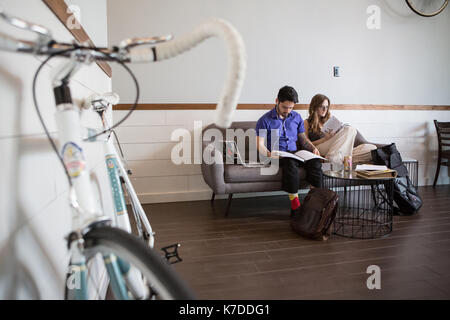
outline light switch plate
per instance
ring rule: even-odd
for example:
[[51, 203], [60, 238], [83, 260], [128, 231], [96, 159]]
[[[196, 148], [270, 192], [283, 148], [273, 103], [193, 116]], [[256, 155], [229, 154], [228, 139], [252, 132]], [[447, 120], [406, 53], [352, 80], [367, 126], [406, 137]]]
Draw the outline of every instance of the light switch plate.
[[334, 66], [333, 69], [333, 73], [334, 77], [340, 77], [340, 73], [339, 66]]

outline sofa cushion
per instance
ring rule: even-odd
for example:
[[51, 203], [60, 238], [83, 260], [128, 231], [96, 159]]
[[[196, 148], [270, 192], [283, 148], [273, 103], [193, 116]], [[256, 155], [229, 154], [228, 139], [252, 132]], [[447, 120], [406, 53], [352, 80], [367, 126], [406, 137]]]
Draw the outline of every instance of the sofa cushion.
[[[262, 169], [259, 167], [245, 167], [242, 165], [224, 164], [224, 179], [226, 183], [232, 183], [255, 182], [265, 182], [282, 181], [282, 170], [278, 170], [277, 174], [273, 175], [261, 175], [260, 170]], [[299, 173], [300, 171], [299, 178], [300, 180], [304, 180], [306, 177], [306, 173], [304, 169], [300, 168]]]
[[281, 181], [281, 170], [279, 170], [277, 174], [273, 175], [261, 175], [260, 173], [261, 167], [246, 167], [242, 165], [226, 164], [224, 166], [224, 178], [225, 182], [230, 183], [252, 182], [273, 181]]

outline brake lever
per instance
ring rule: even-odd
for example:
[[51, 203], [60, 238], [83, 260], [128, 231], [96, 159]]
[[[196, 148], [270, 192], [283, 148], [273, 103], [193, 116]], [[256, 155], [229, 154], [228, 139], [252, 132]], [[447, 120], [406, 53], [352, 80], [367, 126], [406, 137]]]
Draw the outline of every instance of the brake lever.
[[145, 38], [136, 38], [126, 39], [121, 42], [118, 47], [120, 52], [127, 52], [132, 48], [137, 46], [146, 45], [156, 45], [156, 44], [169, 41], [173, 39], [173, 35], [167, 35], [165, 36], [157, 36]]

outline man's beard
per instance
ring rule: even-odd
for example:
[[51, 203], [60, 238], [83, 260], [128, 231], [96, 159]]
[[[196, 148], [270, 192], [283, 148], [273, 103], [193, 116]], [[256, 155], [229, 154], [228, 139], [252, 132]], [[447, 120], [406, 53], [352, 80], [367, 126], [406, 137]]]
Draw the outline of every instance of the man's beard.
[[277, 112], [280, 116], [285, 117], [287, 117], [289, 113], [290, 112], [284, 112], [286, 113], [281, 112], [280, 107], [279, 109], [279, 104], [276, 105], [277, 109]]

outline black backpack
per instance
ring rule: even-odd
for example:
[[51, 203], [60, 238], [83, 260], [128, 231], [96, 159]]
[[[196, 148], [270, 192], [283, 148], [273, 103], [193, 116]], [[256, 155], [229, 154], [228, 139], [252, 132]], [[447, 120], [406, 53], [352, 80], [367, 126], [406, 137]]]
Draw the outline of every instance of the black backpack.
[[385, 165], [389, 168], [397, 171], [397, 178], [394, 179], [394, 183], [393, 198], [398, 208], [394, 207], [394, 213], [401, 215], [412, 215], [418, 212], [422, 205], [422, 201], [417, 190], [412, 183], [409, 177], [408, 171], [406, 167], [403, 163], [402, 158], [396, 147], [395, 143], [381, 147], [371, 151], [372, 161], [376, 164]]

